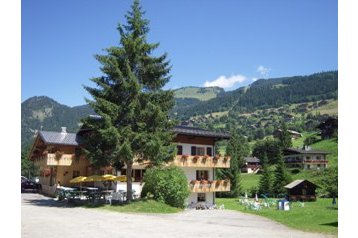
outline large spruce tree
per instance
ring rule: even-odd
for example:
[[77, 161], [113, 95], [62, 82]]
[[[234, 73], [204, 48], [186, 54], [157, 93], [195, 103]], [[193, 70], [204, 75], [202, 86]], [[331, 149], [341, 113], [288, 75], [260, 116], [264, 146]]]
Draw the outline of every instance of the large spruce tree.
[[226, 179], [230, 179], [231, 185], [231, 190], [229, 193], [229, 197], [237, 197], [239, 194], [241, 189], [240, 188], [240, 173], [242, 165], [243, 165], [244, 157], [248, 155], [249, 151], [249, 147], [247, 142], [245, 138], [238, 135], [234, 130], [231, 134], [231, 138], [226, 148], [226, 155], [231, 156], [230, 164], [230, 168], [226, 169], [218, 169], [217, 173], [218, 177]]
[[281, 195], [286, 193], [286, 189], [283, 187], [288, 184], [292, 181], [292, 180], [291, 176], [290, 176], [284, 163], [283, 157], [282, 154], [280, 154], [276, 166], [274, 173], [274, 179], [273, 188], [272, 188], [274, 193], [278, 195]]
[[90, 117], [83, 120], [84, 124], [92, 131], [85, 134], [85, 151], [92, 164], [98, 167], [109, 165], [125, 164], [127, 169], [127, 201], [132, 200], [132, 182], [131, 177], [133, 161], [150, 160], [154, 165], [172, 159], [175, 151], [172, 143], [173, 135], [170, 129], [174, 126], [174, 122], [169, 120], [169, 110], [174, 106], [173, 91], [165, 91], [161, 89], [169, 80], [170, 68], [166, 53], [160, 56], [153, 56], [153, 51], [160, 45], [156, 43], [152, 44], [147, 42], [147, 35], [149, 31], [149, 21], [143, 18], [143, 12], [138, 0], [135, 0], [129, 12], [125, 16], [127, 21], [126, 25], [118, 25], [120, 40], [119, 45], [107, 48], [105, 55], [95, 55], [96, 59], [100, 62], [103, 76], [90, 79], [96, 84], [95, 88], [84, 86], [94, 100], [86, 100], [100, 117]]
[[260, 159], [262, 172], [260, 176], [259, 185], [259, 193], [272, 195], [272, 177], [271, 172], [269, 168], [268, 159], [266, 154], [264, 154]]

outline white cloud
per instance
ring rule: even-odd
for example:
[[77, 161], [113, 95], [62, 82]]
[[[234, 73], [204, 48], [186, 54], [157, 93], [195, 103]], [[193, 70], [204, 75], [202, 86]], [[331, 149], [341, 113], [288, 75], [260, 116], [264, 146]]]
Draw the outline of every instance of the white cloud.
[[262, 77], [268, 77], [269, 73], [271, 70], [270, 68], [267, 68], [261, 65], [257, 68], [257, 72], [260, 73], [261, 78]]
[[233, 75], [229, 77], [223, 76], [221, 76], [216, 79], [212, 81], [206, 81], [204, 84], [205, 87], [210, 87], [217, 86], [223, 88], [229, 88], [233, 87], [236, 83], [241, 83], [245, 81], [246, 79], [246, 77], [242, 75]]
[[252, 81], [254, 82], [259, 79], [256, 77], [255, 77], [251, 79], [253, 80]]

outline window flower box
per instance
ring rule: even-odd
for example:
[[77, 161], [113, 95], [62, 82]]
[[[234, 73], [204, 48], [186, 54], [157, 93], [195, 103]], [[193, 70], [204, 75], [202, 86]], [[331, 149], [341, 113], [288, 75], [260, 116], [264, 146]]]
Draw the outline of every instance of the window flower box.
[[196, 163], [200, 157], [199, 155], [195, 155], [192, 159], [193, 163]]

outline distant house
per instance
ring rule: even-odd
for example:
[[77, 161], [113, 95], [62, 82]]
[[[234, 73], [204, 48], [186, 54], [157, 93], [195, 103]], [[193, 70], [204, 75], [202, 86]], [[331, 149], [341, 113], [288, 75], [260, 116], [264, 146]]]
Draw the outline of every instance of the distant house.
[[285, 186], [283, 186], [287, 189], [288, 193], [288, 197], [289, 201], [316, 201], [316, 191], [315, 193], [316, 188], [319, 188], [319, 186], [307, 180], [296, 180]]
[[257, 173], [261, 167], [261, 163], [259, 159], [256, 157], [245, 157], [244, 160], [244, 164], [242, 168], [241, 167], [241, 172], [246, 173]]
[[323, 122], [318, 125], [317, 128], [321, 130], [321, 138], [324, 139], [328, 139], [332, 138], [332, 137], [338, 130], [338, 118], [329, 117], [328, 119], [327, 119]]
[[289, 168], [314, 169], [318, 170], [320, 169], [324, 169], [326, 168], [328, 164], [328, 160], [326, 158], [327, 154], [330, 154], [327, 151], [313, 150], [306, 146], [305, 148], [301, 149], [288, 148], [283, 150], [284, 157], [284, 161], [287, 167]]
[[[296, 131], [291, 130], [287, 130], [291, 137], [291, 139], [296, 139], [303, 136], [302, 135], [302, 134]], [[278, 138], [282, 133], [282, 129], [279, 129], [275, 130], [273, 134], [274, 136], [274, 137]]]

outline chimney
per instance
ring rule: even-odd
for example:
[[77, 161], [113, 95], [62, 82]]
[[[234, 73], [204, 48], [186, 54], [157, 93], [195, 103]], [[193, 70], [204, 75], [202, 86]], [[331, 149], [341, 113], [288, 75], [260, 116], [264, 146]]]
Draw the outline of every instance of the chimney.
[[66, 127], [61, 127], [61, 133], [67, 134], [65, 133], [67, 133], [66, 129], [68, 128]]

